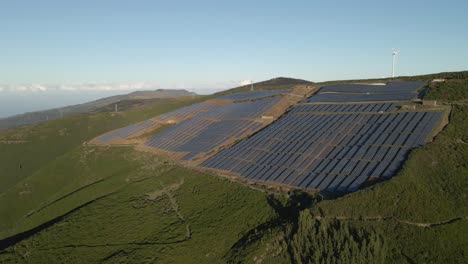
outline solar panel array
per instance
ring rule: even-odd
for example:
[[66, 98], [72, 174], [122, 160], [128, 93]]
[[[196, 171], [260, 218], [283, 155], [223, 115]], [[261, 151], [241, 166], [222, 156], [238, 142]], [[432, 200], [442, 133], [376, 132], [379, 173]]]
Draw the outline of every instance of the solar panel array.
[[299, 105], [293, 108], [290, 112], [293, 113], [299, 113], [320, 112], [336, 112], [334, 113], [341, 112], [384, 112], [394, 110], [396, 109], [396, 105], [392, 103], [369, 103], [365, 104], [307, 104]]
[[390, 82], [385, 85], [352, 84], [341, 84], [326, 86], [319, 90], [318, 94], [308, 98], [307, 102], [355, 102], [378, 101], [402, 101], [415, 99], [418, 95], [417, 91], [425, 82], [413, 81], [408, 82]]
[[97, 137], [98, 140], [103, 142], [107, 142], [113, 139], [118, 138], [125, 139], [147, 128], [156, 124], [156, 123], [158, 123], [153, 120], [150, 119], [145, 121], [134, 124], [118, 129]]
[[190, 159], [202, 152], [207, 152], [217, 147], [227, 140], [236, 138], [248, 131], [255, 131], [260, 128], [262, 124], [254, 121], [246, 120], [232, 120], [212, 121], [197, 117], [182, 122], [164, 131], [153, 137], [143, 144], [147, 146], [174, 152], [190, 152], [182, 159], [186, 160]]
[[321, 88], [319, 92], [332, 92], [355, 93], [377, 93], [381, 92], [385, 93], [400, 92], [416, 92], [420, 87], [424, 85], [424, 82], [418, 81], [412, 81], [398, 82], [389, 82], [385, 85], [360, 84], [339, 84], [331, 85]]
[[159, 115], [158, 118], [164, 120], [170, 118], [176, 118], [180, 120], [184, 120], [192, 116], [194, 116], [201, 113], [209, 111], [218, 107], [219, 107], [219, 105], [210, 103], [208, 102], [201, 102], [203, 103], [199, 103], [184, 107], [181, 108], [164, 114]]
[[275, 97], [271, 97], [260, 100], [235, 103], [230, 104], [222, 106], [205, 113], [202, 113], [201, 116], [219, 119], [242, 118], [254, 118], [259, 117], [268, 109], [275, 105], [282, 97], [276, 96]]
[[417, 97], [417, 93], [392, 93], [358, 94], [331, 93], [322, 93], [314, 96], [308, 99], [307, 102], [364, 102], [369, 101], [367, 102], [374, 101], [406, 101], [411, 100]]
[[[362, 109], [390, 108], [389, 104], [361, 104], [347, 105], [338, 112], [332, 113], [331, 105], [316, 105], [300, 105], [295, 107], [287, 114], [251, 137], [243, 140], [229, 148], [225, 149], [203, 162], [200, 166], [230, 171], [252, 180], [274, 182], [302, 188], [323, 190], [332, 192], [341, 191], [354, 191], [371, 177], [380, 178], [388, 178], [394, 175], [403, 163], [411, 148], [422, 145], [441, 114], [437, 112], [424, 112], [382, 113], [378, 111], [370, 111], [354, 112], [353, 108]], [[304, 111], [304, 107], [311, 108], [324, 107], [324, 113], [317, 109]]]
[[[176, 118], [180, 120], [184, 120], [191, 117], [191, 116], [195, 116], [201, 113], [209, 111], [216, 108], [221, 106], [216, 104], [205, 102], [195, 104], [172, 111], [158, 116], [159, 119], [164, 120], [171, 118]], [[100, 136], [96, 138], [102, 142], [107, 142], [113, 139], [118, 138], [125, 139], [147, 128], [156, 124], [157, 122], [151, 119], [145, 121], [127, 126], [110, 132]]]
[[265, 97], [277, 95], [289, 93], [291, 92], [291, 89], [283, 89], [281, 90], [261, 90], [245, 92], [236, 93], [223, 96], [222, 96], [217, 99], [232, 100], [236, 101], [257, 99]]
[[234, 103], [218, 107], [181, 122], [159, 133], [144, 143], [147, 146], [173, 152], [187, 153], [183, 159], [188, 160], [203, 152], [209, 152], [227, 141], [236, 139], [248, 132], [256, 132], [263, 124], [250, 119], [254, 119], [259, 117], [268, 109], [274, 106], [281, 98], [277, 96], [275, 97], [270, 97], [260, 100]]

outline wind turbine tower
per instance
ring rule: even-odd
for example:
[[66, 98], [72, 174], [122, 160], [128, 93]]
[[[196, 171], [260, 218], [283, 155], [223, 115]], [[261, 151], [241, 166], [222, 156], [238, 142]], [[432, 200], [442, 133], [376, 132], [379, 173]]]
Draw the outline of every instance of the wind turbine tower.
[[395, 78], [395, 71], [396, 57], [400, 51], [398, 49], [392, 48], [392, 78]]

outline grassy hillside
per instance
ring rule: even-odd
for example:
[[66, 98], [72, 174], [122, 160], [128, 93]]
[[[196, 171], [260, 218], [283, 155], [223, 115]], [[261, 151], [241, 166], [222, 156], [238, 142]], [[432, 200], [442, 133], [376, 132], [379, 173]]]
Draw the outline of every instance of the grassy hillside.
[[[0, 253], [0, 260], [36, 263], [47, 261], [73, 263], [94, 262], [98, 260], [111, 263], [120, 262], [185, 262], [190, 261], [207, 263], [220, 259], [234, 242], [247, 230], [270, 218], [274, 211], [266, 204], [266, 194], [246, 188], [241, 185], [213, 176], [206, 175], [178, 167], [149, 154], [135, 153], [129, 148], [111, 148], [82, 147], [58, 161], [53, 162], [43, 175], [62, 174], [73, 180], [69, 183], [58, 183], [49, 189], [59, 189], [54, 197], [46, 198], [36, 196], [34, 200], [45, 200], [52, 201], [45, 208], [32, 215], [31, 221], [40, 221], [52, 216], [61, 219], [55, 224], [50, 226]], [[81, 155], [81, 164], [86, 164], [86, 168], [71, 165], [76, 159], [75, 155]], [[39, 186], [38, 182], [30, 182], [30, 186]], [[68, 213], [69, 209], [78, 207], [78, 210]]]
[[0, 238], [7, 238], [0, 241], [0, 263], [92, 263], [96, 262], [121, 263], [387, 263], [464, 263], [467, 257], [468, 233], [467, 215], [468, 159], [468, 107], [458, 93], [464, 89], [452, 84], [464, 81], [453, 80], [429, 91], [427, 97], [452, 105], [449, 125], [436, 138], [434, 142], [412, 152], [403, 169], [392, 180], [331, 200], [325, 200], [298, 192], [279, 194], [268, 194], [222, 178], [188, 169], [153, 154], [137, 152], [130, 147], [98, 147], [82, 145], [83, 141], [110, 129], [143, 119], [188, 103], [183, 101], [137, 108], [119, 114], [97, 113], [66, 118], [2, 134], [0, 141], [27, 141], [22, 143], [0, 144], [0, 179], [4, 188], [0, 194]]
[[[115, 171], [106, 172], [92, 167], [97, 171], [87, 171], [88, 162], [79, 162], [81, 156], [85, 155], [80, 147], [82, 143], [110, 130], [149, 118], [155, 115], [172, 110], [191, 103], [191, 100], [170, 100], [163, 104], [159, 103], [154, 104], [147, 108], [115, 113], [84, 114], [55, 120], [39, 125], [23, 128], [6, 133], [0, 134], [0, 173], [0, 239], [29, 229], [45, 222], [65, 211], [73, 209], [77, 205], [94, 197], [91, 196], [61, 210], [54, 211], [50, 214], [40, 214], [28, 215], [77, 190], [109, 176]], [[116, 165], [108, 164], [110, 168], [118, 170], [121, 163], [115, 159]], [[76, 167], [76, 171], [71, 169]]]
[[50, 121], [46, 123], [33, 126], [25, 127], [7, 132], [0, 133], [0, 170], [1, 174], [0, 181], [0, 195], [10, 187], [33, 173], [46, 164], [86, 141], [91, 139], [107, 131], [128, 125], [180, 107], [201, 99], [187, 100], [166, 100], [163, 102], [156, 102], [146, 107], [123, 112], [115, 113], [83, 114]]

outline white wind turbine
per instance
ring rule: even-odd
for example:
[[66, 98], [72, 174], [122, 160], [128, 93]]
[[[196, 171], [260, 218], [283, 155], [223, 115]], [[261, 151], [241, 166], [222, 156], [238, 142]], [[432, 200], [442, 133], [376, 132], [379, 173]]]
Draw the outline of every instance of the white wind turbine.
[[396, 57], [400, 51], [398, 49], [392, 48], [392, 78], [396, 77], [395, 76], [395, 71]]

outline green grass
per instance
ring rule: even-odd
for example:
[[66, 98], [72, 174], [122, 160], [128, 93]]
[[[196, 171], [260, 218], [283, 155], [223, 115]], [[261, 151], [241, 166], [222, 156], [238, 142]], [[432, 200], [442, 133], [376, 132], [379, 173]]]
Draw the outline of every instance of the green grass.
[[112, 148], [105, 151], [103, 149], [87, 147], [81, 147], [56, 159], [2, 194], [0, 198], [0, 237], [6, 237], [35, 227], [67, 212], [95, 198], [113, 191], [126, 184], [125, 178], [130, 170], [136, 170], [137, 164], [128, 159], [123, 158], [122, 154], [128, 152], [131, 148]]
[[[77, 211], [67, 215], [58, 223], [24, 240], [0, 253], [0, 261], [36, 263], [45, 262], [58, 262], [77, 263], [103, 261], [133, 263], [149, 262], [166, 263], [214, 263], [222, 259], [233, 243], [247, 231], [270, 218], [275, 213], [267, 204], [265, 194], [224, 179], [188, 170], [169, 164], [150, 154], [135, 153], [128, 148], [100, 149], [85, 147], [79, 153], [95, 149], [99, 158], [88, 156], [96, 162], [88, 162], [89, 170], [105, 178], [100, 187], [88, 187], [67, 197], [58, 204], [47, 207], [42, 214], [51, 217], [55, 214], [61, 214], [88, 201], [94, 201]], [[78, 182], [84, 182], [78, 175], [82, 175], [82, 168], [69, 166], [69, 177]], [[66, 161], [62, 160], [55, 165], [66, 167]], [[115, 162], [119, 163], [115, 169], [108, 165]], [[59, 193], [68, 193], [77, 186]], [[73, 161], [75, 157], [69, 156], [66, 160]], [[64, 196], [60, 194], [49, 200]], [[36, 217], [36, 222], [45, 219]]]

